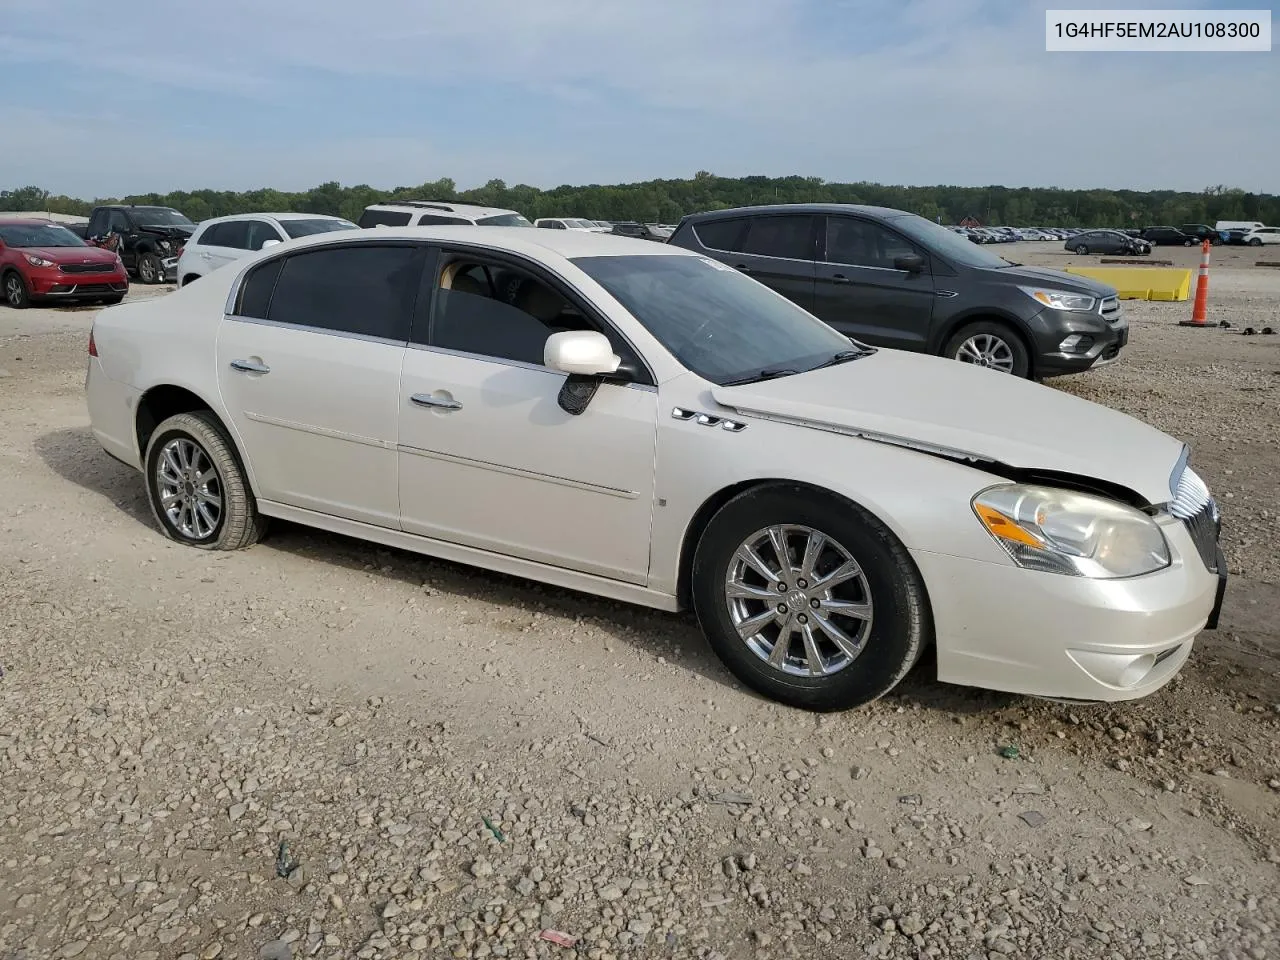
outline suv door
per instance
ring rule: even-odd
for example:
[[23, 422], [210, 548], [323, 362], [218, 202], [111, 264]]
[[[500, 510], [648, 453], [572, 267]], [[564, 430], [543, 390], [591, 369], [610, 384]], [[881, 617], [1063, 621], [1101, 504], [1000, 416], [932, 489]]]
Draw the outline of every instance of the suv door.
[[733, 246], [715, 254], [716, 258], [764, 284], [810, 312], [814, 307], [814, 285], [816, 270], [817, 229], [821, 218], [808, 214], [764, 214], [747, 218], [746, 227], [733, 242]]
[[[826, 216], [822, 238], [822, 259], [817, 266], [814, 314], [841, 332], [871, 344], [915, 350], [925, 349], [929, 343], [935, 297], [933, 280], [927, 253], [898, 233], [875, 221], [846, 215]], [[897, 265], [900, 257], [913, 255], [923, 259], [923, 269], [913, 273]]]
[[242, 220], [231, 220], [221, 222], [213, 225], [201, 235], [197, 247], [202, 269], [207, 273], [220, 267], [246, 254], [249, 250], [249, 222]]
[[[638, 584], [647, 581], [657, 422], [657, 391], [643, 364], [620, 335], [565, 284], [530, 264], [494, 254], [443, 248], [430, 315], [419, 314], [404, 361], [399, 397], [399, 491], [404, 531], [517, 558]], [[602, 383], [584, 411], [576, 416], [563, 410], [557, 401], [567, 376], [542, 366], [543, 349], [548, 335], [565, 329], [598, 329], [612, 340], [615, 352], [639, 372], [642, 383]], [[516, 289], [515, 302], [506, 303], [501, 287]]]
[[389, 241], [326, 246], [268, 259], [251, 268], [218, 335], [217, 366], [221, 395], [261, 499], [315, 512], [394, 528], [399, 524], [396, 451], [397, 388], [413, 311], [421, 284], [426, 247], [412, 243]]

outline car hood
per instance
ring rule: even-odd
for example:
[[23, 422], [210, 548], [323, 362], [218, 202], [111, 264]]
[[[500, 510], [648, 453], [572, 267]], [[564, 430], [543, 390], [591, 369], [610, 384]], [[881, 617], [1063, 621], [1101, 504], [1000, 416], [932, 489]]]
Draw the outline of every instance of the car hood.
[[916, 448], [948, 456], [983, 460], [1022, 470], [1069, 474], [1127, 488], [1154, 505], [1170, 500], [1170, 481], [1185, 444], [1130, 416], [1046, 386], [952, 360], [880, 348], [875, 354], [828, 368], [751, 384], [712, 388], [715, 401], [744, 415], [757, 415]]
[[90, 246], [78, 247], [24, 248], [23, 252], [28, 254], [46, 259], [56, 263], [113, 263], [116, 258], [115, 253], [98, 247]]
[[188, 238], [195, 232], [195, 225], [180, 225], [140, 224], [138, 228], [142, 231], [172, 238]]
[[1118, 295], [1116, 289], [1108, 285], [1084, 276], [1069, 274], [1058, 270], [1021, 265], [995, 270], [1001, 277], [1016, 283], [1051, 287], [1056, 289], [1085, 294], [1101, 298]]

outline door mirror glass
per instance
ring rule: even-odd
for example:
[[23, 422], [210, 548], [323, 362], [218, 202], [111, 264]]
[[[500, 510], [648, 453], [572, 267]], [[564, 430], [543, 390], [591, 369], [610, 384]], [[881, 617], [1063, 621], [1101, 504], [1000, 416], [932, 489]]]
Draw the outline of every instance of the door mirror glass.
[[911, 273], [917, 273], [923, 270], [924, 264], [923, 258], [915, 254], [905, 254], [895, 257], [894, 262], [894, 269], [905, 271]]
[[277, 239], [268, 238], [262, 242], [260, 249], [266, 249], [275, 245], [277, 245], [282, 242]]
[[602, 376], [617, 372], [622, 360], [614, 354], [608, 338], [596, 331], [563, 331], [547, 337], [544, 349], [544, 366], [571, 375], [590, 376]]

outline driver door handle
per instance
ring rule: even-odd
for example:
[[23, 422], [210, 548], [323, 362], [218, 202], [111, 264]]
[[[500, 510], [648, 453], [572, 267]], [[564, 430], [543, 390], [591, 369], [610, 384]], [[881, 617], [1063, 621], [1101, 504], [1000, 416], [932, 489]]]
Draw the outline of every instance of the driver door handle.
[[230, 367], [238, 371], [242, 372], [266, 374], [270, 372], [269, 366], [259, 362], [248, 360], [237, 360], [230, 361]]
[[833, 274], [831, 278], [832, 282], [838, 284], [848, 284], [852, 282], [848, 277], [842, 274]]
[[413, 394], [410, 398], [413, 403], [420, 406], [440, 408], [454, 410], [462, 408], [462, 403], [456, 400], [427, 394]]

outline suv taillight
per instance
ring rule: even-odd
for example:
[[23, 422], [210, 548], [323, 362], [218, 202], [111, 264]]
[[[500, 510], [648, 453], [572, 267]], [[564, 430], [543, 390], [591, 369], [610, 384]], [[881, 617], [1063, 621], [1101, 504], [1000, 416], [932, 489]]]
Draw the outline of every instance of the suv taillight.
[[98, 353], [92, 328], [91, 331], [88, 346], [88, 352], [90, 357], [98, 358]]

